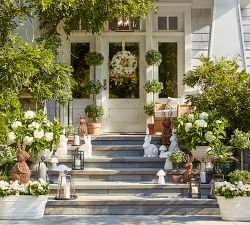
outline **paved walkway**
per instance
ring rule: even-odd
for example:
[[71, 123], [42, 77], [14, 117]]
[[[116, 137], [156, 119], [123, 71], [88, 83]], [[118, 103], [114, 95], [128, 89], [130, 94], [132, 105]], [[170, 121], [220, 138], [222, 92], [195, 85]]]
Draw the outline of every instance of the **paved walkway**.
[[99, 216], [101, 215], [96, 216], [95, 215], [91, 216], [46, 216], [40, 220], [20, 220], [18, 221], [0, 220], [0, 225], [9, 225], [13, 224], [24, 225], [62, 225], [121, 225], [250, 225], [250, 222], [233, 222], [223, 221], [217, 216], [138, 216], [134, 215], [118, 216], [107, 215]]

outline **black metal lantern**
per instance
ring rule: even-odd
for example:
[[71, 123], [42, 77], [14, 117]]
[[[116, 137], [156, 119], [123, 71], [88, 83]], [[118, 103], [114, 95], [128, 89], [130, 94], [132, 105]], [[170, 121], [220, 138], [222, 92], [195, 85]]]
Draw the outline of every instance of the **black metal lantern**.
[[72, 169], [75, 170], [84, 170], [84, 151], [79, 151], [79, 148], [76, 148], [72, 153]]
[[196, 178], [198, 177], [194, 178], [191, 178], [189, 183], [189, 187], [188, 196], [190, 198], [201, 198], [201, 189], [200, 178]]
[[45, 161], [45, 157], [43, 155], [41, 158], [41, 162], [40, 160], [37, 168], [37, 180], [40, 179], [42, 179], [48, 183], [49, 181], [48, 170], [47, 161]]
[[75, 191], [74, 186], [72, 182], [71, 177], [71, 176], [66, 174], [68, 174], [68, 171], [64, 171], [64, 175], [62, 176], [61, 177], [59, 184], [58, 182], [57, 193], [55, 199], [58, 200], [69, 200], [76, 199], [77, 197], [75, 193]]

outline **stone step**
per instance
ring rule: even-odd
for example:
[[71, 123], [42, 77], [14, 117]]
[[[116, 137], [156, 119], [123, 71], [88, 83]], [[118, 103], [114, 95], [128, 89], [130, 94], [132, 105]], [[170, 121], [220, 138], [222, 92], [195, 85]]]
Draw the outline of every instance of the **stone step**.
[[89, 196], [83, 195], [74, 200], [60, 201], [50, 198], [46, 206], [45, 213], [47, 215], [116, 215], [219, 215], [219, 210], [218, 205], [216, 200], [210, 199], [179, 198], [173, 197], [148, 197], [138, 196], [115, 196], [117, 195], [109, 196]]
[[[143, 145], [144, 141], [145, 135], [100, 135], [98, 136], [91, 136], [92, 144], [93, 145]], [[158, 135], [154, 135], [153, 134], [151, 143], [154, 144], [160, 144], [160, 136]], [[73, 144], [73, 137], [69, 137], [69, 141], [68, 142], [69, 144]], [[80, 141], [82, 145], [84, 142], [83, 137], [80, 137]]]
[[[122, 157], [127, 156], [131, 157], [133, 156], [137, 157], [139, 156], [143, 156], [144, 152], [142, 145], [108, 145], [110, 146], [104, 145], [100, 145], [96, 146], [93, 146], [92, 151], [93, 156], [97, 156], [116, 157]], [[71, 155], [71, 152], [77, 148], [79, 146], [68, 145], [68, 155]]]
[[[160, 169], [164, 167], [165, 159], [163, 159], [156, 157], [152, 158], [140, 157], [119, 157], [114, 158], [108, 157], [101, 157], [95, 156], [93, 157], [84, 159], [84, 164], [85, 168], [158, 168]], [[63, 164], [68, 166], [71, 167], [72, 165], [72, 158], [69, 156], [64, 158], [58, 159], [60, 163], [58, 164]]]
[[[131, 195], [142, 196], [167, 197], [171, 196], [180, 197], [180, 196], [184, 197], [188, 197], [189, 184], [179, 183], [180, 184], [171, 183], [167, 183], [163, 185], [159, 185], [158, 183], [136, 182], [121, 182], [89, 181], [81, 182], [77, 181], [79, 182], [74, 182], [74, 187], [76, 194], [81, 195]], [[202, 196], [208, 196], [210, 189], [210, 184], [201, 184], [201, 192]], [[56, 194], [57, 188], [57, 184], [50, 184], [51, 194]]]

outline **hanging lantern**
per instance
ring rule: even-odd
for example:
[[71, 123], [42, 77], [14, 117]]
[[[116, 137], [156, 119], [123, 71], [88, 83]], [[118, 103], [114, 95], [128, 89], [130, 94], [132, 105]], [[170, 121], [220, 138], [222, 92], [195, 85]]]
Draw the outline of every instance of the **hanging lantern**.
[[57, 200], [69, 200], [76, 199], [77, 197], [75, 193], [75, 191], [74, 186], [72, 182], [71, 177], [72, 176], [68, 175], [68, 171], [64, 171], [64, 175], [62, 176], [61, 177], [60, 182], [58, 184], [57, 190], [57, 194], [55, 198]]
[[45, 157], [43, 155], [41, 158], [41, 162], [40, 160], [37, 168], [37, 179], [42, 179], [47, 182], [49, 182], [48, 172], [47, 161], [45, 161]]
[[188, 196], [190, 198], [201, 198], [201, 190], [200, 179], [198, 178], [191, 178], [189, 183], [189, 187]]
[[84, 151], [79, 151], [79, 148], [76, 148], [72, 153], [72, 169], [75, 170], [84, 170]]

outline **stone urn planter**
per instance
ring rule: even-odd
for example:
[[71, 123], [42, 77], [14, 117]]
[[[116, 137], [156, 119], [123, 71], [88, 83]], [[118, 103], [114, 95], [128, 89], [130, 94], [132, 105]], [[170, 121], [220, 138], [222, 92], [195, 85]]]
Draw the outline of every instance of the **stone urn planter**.
[[231, 199], [226, 199], [226, 198], [221, 196], [217, 196], [217, 198], [220, 210], [221, 216], [223, 220], [232, 221], [250, 221], [250, 211], [249, 213], [250, 205], [250, 197], [242, 197], [244, 196], [235, 197]]
[[211, 149], [211, 147], [209, 146], [196, 146], [196, 149], [193, 149], [192, 152], [191, 152], [195, 159], [196, 159], [201, 162], [204, 162], [209, 163], [213, 161], [214, 157], [211, 155], [207, 155], [207, 154]]
[[24, 219], [41, 219], [43, 216], [48, 197], [47, 195], [39, 195], [38, 197], [25, 195], [20, 195], [16, 196], [9, 196], [0, 198], [0, 219], [7, 219], [11, 220]]
[[101, 123], [87, 123], [88, 134], [96, 135], [100, 135], [101, 127]]

